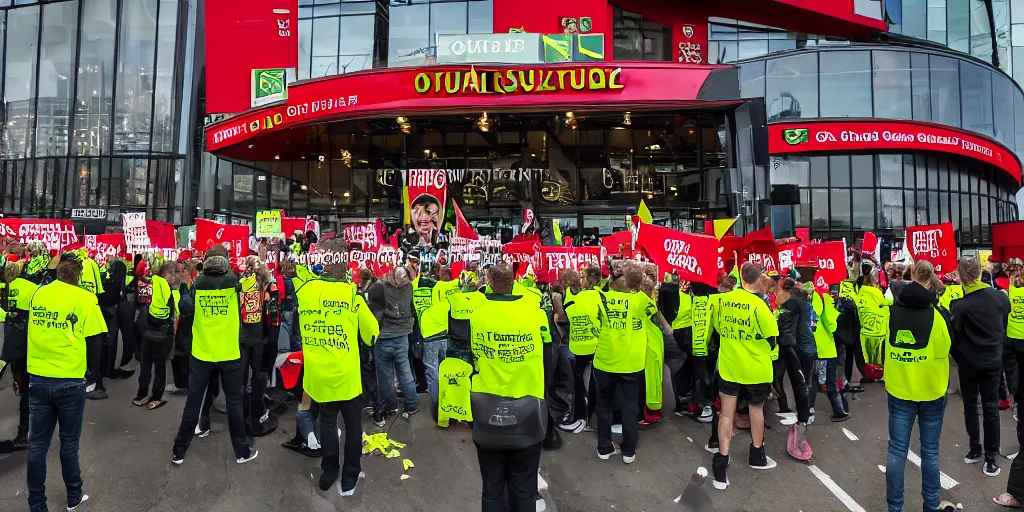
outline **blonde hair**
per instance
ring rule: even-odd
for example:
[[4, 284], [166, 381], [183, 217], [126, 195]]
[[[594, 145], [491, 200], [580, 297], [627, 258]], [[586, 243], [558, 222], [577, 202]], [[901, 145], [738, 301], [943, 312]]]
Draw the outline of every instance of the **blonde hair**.
[[911, 269], [911, 276], [915, 281], [932, 290], [938, 292], [943, 290], [944, 286], [935, 274], [933, 264], [927, 261], [921, 260], [914, 263]]

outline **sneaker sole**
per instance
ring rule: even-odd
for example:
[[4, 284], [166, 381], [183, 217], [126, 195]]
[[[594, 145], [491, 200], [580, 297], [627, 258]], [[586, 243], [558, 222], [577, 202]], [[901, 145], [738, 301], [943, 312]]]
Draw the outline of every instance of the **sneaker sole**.
[[972, 459], [967, 457], [964, 458], [964, 463], [969, 464], [975, 464], [979, 463], [983, 461], [983, 458]]
[[707, 424], [712, 422], [713, 418], [709, 416], [710, 417], [699, 417], [698, 420], [701, 423]]
[[195, 436], [199, 438], [203, 438], [208, 437], [211, 433], [210, 429], [205, 431], [196, 431]]
[[995, 472], [991, 473], [987, 471], [983, 471], [983, 474], [988, 477], [996, 477], [1000, 475], [1001, 473], [1001, 468], [998, 468]]
[[179, 466], [184, 463], [184, 459], [177, 460], [173, 459], [171, 460], [172, 464]]
[[757, 470], [769, 470], [774, 468], [778, 465], [774, 460], [769, 457], [766, 457], [767, 464], [764, 466], [759, 466], [747, 465], [751, 468]]
[[715, 489], [720, 490], [726, 490], [729, 485], [729, 483], [728, 479], [724, 482], [720, 482], [716, 480], [713, 480], [712, 484]]
[[623, 462], [626, 464], [631, 464], [635, 462], [636, 458], [635, 454], [633, 457], [623, 457]]
[[621, 453], [621, 452], [617, 450], [610, 453], [606, 454], [597, 453], [600, 460], [609, 460], [613, 456]]
[[704, 448], [707, 452], [714, 454], [716, 454], [720, 453], [720, 448], [713, 448], [708, 445], [705, 445]]
[[251, 461], [257, 458], [258, 454], [258, 450], [255, 450], [249, 458], [243, 459], [236, 459], [236, 463], [239, 464], [243, 464]]

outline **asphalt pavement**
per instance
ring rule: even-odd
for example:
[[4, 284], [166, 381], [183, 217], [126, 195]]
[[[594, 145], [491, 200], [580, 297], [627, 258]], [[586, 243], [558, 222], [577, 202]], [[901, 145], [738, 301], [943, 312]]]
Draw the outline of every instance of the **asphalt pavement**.
[[[227, 434], [226, 416], [215, 412], [212, 436], [195, 440], [181, 467], [170, 464], [171, 447], [186, 397], [170, 394], [168, 405], [153, 412], [130, 405], [137, 380], [109, 382], [110, 400], [88, 402], [79, 455], [88, 501], [79, 508], [79, 512], [188, 511], [229, 512], [276, 511], [479, 511], [480, 481], [476, 454], [468, 428], [457, 426], [446, 430], [433, 426], [429, 413], [393, 420], [386, 426], [392, 439], [408, 444], [399, 457], [363, 456], [364, 477], [354, 497], [341, 498], [336, 490], [320, 493], [313, 483], [319, 475], [318, 460], [304, 457], [279, 446], [294, 433], [294, 407], [279, 418], [280, 430], [256, 441], [260, 457], [244, 465], [235, 464]], [[844, 423], [828, 423], [828, 401], [820, 393], [817, 400], [818, 420], [807, 432], [815, 455], [809, 463], [798, 462], [785, 455], [785, 429], [770, 403], [768, 409], [767, 452], [779, 465], [771, 471], [754, 471], [745, 466], [749, 434], [742, 432], [735, 437], [729, 489], [720, 492], [704, 484], [715, 511], [885, 511], [885, 473], [887, 442], [887, 413], [883, 384], [868, 384], [852, 405], [853, 419]], [[595, 433], [565, 434], [562, 449], [542, 455], [541, 473], [551, 487], [545, 494], [549, 510], [561, 512], [684, 510], [676, 501], [697, 467], [710, 469], [711, 455], [703, 449], [711, 426], [670, 414], [652, 430], [641, 432], [636, 463], [626, 466], [620, 459], [598, 460]], [[980, 464], [966, 465], [962, 460], [967, 450], [962, 399], [951, 395], [947, 408], [940, 453], [944, 488], [941, 496], [971, 511], [1001, 510], [989, 500], [1004, 490], [1011, 461], [1001, 459], [1002, 474], [993, 478], [984, 476]], [[24, 451], [0, 461], [0, 512], [28, 510]], [[0, 384], [0, 438], [12, 437], [17, 424], [17, 401], [7, 375]], [[55, 434], [48, 460], [48, 494], [50, 510], [63, 510], [66, 504], [57, 454], [59, 443]], [[906, 510], [921, 510], [920, 470], [912, 455], [906, 466]], [[1003, 453], [1017, 452], [1014, 422], [1008, 410], [1001, 413]], [[367, 418], [362, 426], [367, 434], [379, 431]], [[911, 450], [920, 455], [916, 427]], [[416, 466], [403, 472], [402, 459], [410, 459]]]

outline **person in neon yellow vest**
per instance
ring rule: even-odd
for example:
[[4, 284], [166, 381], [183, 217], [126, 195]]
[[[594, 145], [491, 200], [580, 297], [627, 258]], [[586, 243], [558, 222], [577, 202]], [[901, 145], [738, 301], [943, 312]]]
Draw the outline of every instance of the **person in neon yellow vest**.
[[548, 317], [530, 298], [513, 293], [514, 273], [508, 264], [502, 263], [488, 269], [488, 281], [492, 290], [470, 318], [473, 364], [477, 372], [472, 378], [473, 440], [477, 450], [482, 482], [482, 511], [505, 510], [507, 501], [513, 510], [535, 510], [540, 457], [548, 423], [548, 406], [545, 402], [546, 384], [545, 374], [553, 363]]
[[[353, 495], [359, 478], [362, 443], [361, 410], [363, 405], [359, 344], [373, 345], [380, 334], [379, 324], [355, 285], [343, 281], [348, 267], [343, 263], [324, 264], [324, 272], [320, 279], [308, 281], [296, 290], [297, 306], [297, 323], [303, 343], [303, 389], [306, 395], [320, 406], [322, 455], [319, 487], [326, 492], [341, 476], [339, 491], [342, 496]], [[329, 254], [338, 254], [347, 251], [343, 241], [329, 238], [319, 248]], [[339, 412], [343, 419], [345, 432], [344, 465], [339, 464], [340, 448], [337, 433]]]
[[61, 442], [61, 463], [67, 495], [68, 510], [73, 510], [89, 497], [82, 492], [78, 452], [86, 399], [87, 340], [95, 339], [97, 343], [107, 330], [95, 295], [79, 287], [83, 266], [74, 254], [64, 253], [56, 266], [56, 281], [37, 289], [30, 302], [31, 318], [28, 326], [27, 369], [31, 377], [28, 391], [31, 411], [27, 477], [29, 494], [28, 501], [31, 510], [46, 510], [46, 458], [53, 432], [59, 425]]
[[[181, 465], [194, 437], [207, 437], [210, 431], [208, 425], [199, 429], [200, 409], [205, 407], [204, 400], [214, 372], [218, 372], [227, 407], [230, 437], [237, 464], [249, 462], [258, 456], [258, 451], [251, 445], [246, 436], [242, 405], [243, 368], [239, 340], [240, 322], [240, 287], [237, 277], [231, 272], [226, 249], [218, 244], [206, 253], [201, 274], [197, 277], [189, 291], [194, 306], [188, 395], [172, 451], [172, 464]], [[191, 302], [183, 300], [182, 305]]]
[[0, 289], [0, 315], [4, 316], [4, 341], [0, 359], [10, 364], [15, 387], [19, 394], [19, 421], [17, 434], [13, 441], [15, 449], [22, 450], [28, 447], [29, 419], [29, 386], [30, 378], [27, 368], [27, 335], [30, 311], [30, 301], [38, 286], [22, 276], [23, 262], [9, 262], [4, 259], [3, 278]]
[[[599, 287], [602, 277], [601, 267], [597, 264], [588, 266], [584, 273], [582, 285], [583, 289], [573, 293], [572, 297], [564, 302], [564, 310], [569, 323], [568, 340], [568, 348], [573, 357], [574, 390], [573, 411], [568, 422], [558, 427], [563, 431], [575, 433], [583, 432], [595, 412], [597, 401], [597, 389], [592, 368], [593, 359], [601, 329], [600, 316], [601, 298]], [[588, 367], [592, 367], [589, 382], [584, 382], [584, 376]]]

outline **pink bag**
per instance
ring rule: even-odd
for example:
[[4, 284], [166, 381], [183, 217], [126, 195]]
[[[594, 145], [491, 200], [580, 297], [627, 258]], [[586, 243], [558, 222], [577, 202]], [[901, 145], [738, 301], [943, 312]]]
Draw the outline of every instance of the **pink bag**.
[[807, 461], [812, 458], [813, 452], [809, 444], [806, 439], [806, 425], [795, 424], [791, 428], [787, 441], [787, 450], [790, 456], [798, 460]]

